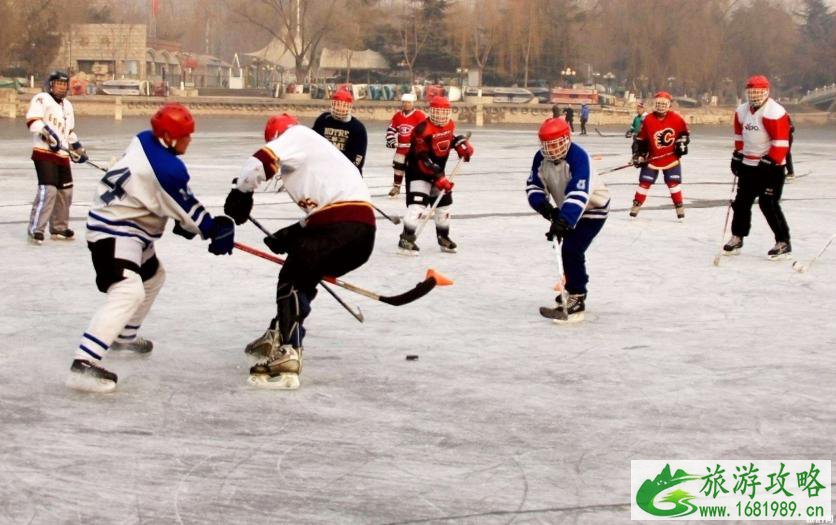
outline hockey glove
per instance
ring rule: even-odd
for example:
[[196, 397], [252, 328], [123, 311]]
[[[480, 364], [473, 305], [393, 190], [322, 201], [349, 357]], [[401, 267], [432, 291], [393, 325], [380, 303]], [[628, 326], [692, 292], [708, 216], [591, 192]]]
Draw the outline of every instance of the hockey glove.
[[386, 135], [386, 148], [396, 148], [397, 144], [397, 130], [393, 127], [390, 126], [387, 130]]
[[546, 238], [550, 241], [556, 239], [560, 244], [565, 237], [571, 230], [571, 228], [567, 222], [563, 218], [559, 217], [552, 220], [550, 229], [546, 234]]
[[211, 241], [207, 250], [216, 255], [232, 254], [234, 242], [234, 232], [235, 228], [233, 220], [229, 217], [222, 215], [213, 218], [213, 225], [209, 236]]
[[46, 125], [41, 129], [40, 134], [41, 136], [48, 146], [52, 152], [58, 152], [60, 149], [60, 139], [56, 132]]
[[428, 156], [424, 156], [426, 157], [421, 158], [419, 164], [422, 172], [432, 175], [443, 173], [443, 169], [441, 166]]
[[455, 184], [449, 180], [445, 175], [438, 177], [434, 182], [435, 187], [446, 192], [451, 192]]
[[224, 208], [224, 213], [233, 218], [235, 224], [240, 225], [246, 222], [253, 208], [253, 192], [243, 192], [234, 187], [229, 193], [225, 201]]
[[174, 229], [171, 231], [175, 234], [183, 237], [189, 240], [193, 239], [197, 235], [190, 231], [189, 231], [182, 227], [179, 221], [175, 221]]
[[83, 163], [90, 159], [89, 158], [84, 148], [80, 142], [76, 142], [71, 145], [70, 157], [72, 161], [76, 163]]
[[690, 140], [689, 134], [684, 134], [676, 139], [674, 153], [677, 158], [681, 157], [688, 154], [688, 147]]
[[457, 153], [459, 157], [465, 161], [463, 162], [469, 162], [471, 157], [474, 153], [474, 150], [472, 146], [465, 135], [459, 135], [454, 138], [453, 146]]
[[272, 252], [279, 254], [284, 254], [289, 252], [291, 248], [296, 242], [303, 229], [302, 224], [298, 222], [276, 231], [270, 236], [264, 238], [264, 242]]
[[730, 168], [732, 172], [735, 176], [739, 176], [743, 165], [742, 161], [744, 157], [740, 151], [734, 151], [732, 155], [731, 163], [730, 164]]
[[638, 153], [633, 155], [631, 161], [634, 167], [639, 168], [643, 168], [649, 165], [645, 156]]
[[554, 210], [554, 206], [547, 200], [544, 200], [542, 204], [537, 207], [537, 211], [547, 220], [552, 221], [552, 214]]

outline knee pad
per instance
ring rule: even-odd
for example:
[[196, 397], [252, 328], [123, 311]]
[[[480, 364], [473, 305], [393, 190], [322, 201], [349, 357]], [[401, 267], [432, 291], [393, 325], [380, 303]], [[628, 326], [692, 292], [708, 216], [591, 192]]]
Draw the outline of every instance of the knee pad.
[[110, 285], [107, 289], [108, 302], [115, 301], [126, 308], [134, 311], [141, 305], [144, 300], [146, 295], [142, 280], [138, 273], [132, 270], [126, 269], [122, 269], [122, 279]]
[[144, 278], [143, 282], [146, 293], [153, 292], [155, 296], [162, 287], [166, 278], [166, 273], [162, 265], [157, 262], [156, 271], [150, 278]]
[[450, 219], [451, 215], [449, 209], [451, 208], [448, 206], [440, 206], [435, 209], [434, 218], [433, 216], [437, 229], [444, 230], [449, 230], [450, 224]]
[[416, 230], [427, 209], [425, 205], [421, 204], [411, 204], [407, 207], [407, 211], [403, 219], [405, 226], [413, 230]]
[[395, 172], [399, 172], [403, 174], [406, 168], [407, 167], [405, 163], [401, 162], [400, 162], [396, 159], [397, 160], [393, 161], [392, 167], [394, 168]]

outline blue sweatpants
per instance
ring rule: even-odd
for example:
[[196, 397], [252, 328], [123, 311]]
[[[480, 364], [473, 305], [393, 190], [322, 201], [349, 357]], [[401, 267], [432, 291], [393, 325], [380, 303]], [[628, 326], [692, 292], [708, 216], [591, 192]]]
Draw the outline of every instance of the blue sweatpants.
[[565, 290], [570, 294], [586, 294], [589, 277], [586, 271], [585, 253], [593, 240], [601, 230], [606, 219], [596, 219], [582, 218], [573, 230], [564, 237], [562, 244], [562, 258], [566, 280]]

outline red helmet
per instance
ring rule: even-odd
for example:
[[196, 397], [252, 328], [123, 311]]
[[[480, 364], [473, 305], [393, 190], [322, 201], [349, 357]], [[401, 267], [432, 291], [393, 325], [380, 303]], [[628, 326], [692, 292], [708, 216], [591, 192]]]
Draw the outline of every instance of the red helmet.
[[770, 86], [767, 77], [760, 75], [754, 75], [747, 80], [746, 87], [747, 89], [754, 88], [769, 89]]
[[299, 124], [298, 120], [293, 116], [287, 113], [283, 113], [283, 114], [271, 116], [268, 120], [265, 127], [264, 134], [265, 141], [270, 142], [285, 132], [288, 128]]
[[566, 121], [561, 118], [548, 118], [541, 126], [538, 133], [541, 146], [541, 150], [545, 158], [552, 161], [557, 161], [565, 158], [571, 143], [570, 128]]
[[331, 113], [336, 119], [347, 121], [350, 117], [351, 110], [353, 102], [353, 97], [351, 93], [343, 88], [333, 93], [331, 100]]
[[155, 137], [163, 139], [167, 133], [171, 141], [176, 141], [193, 133], [195, 129], [195, 125], [194, 120], [189, 110], [181, 104], [177, 103], [165, 103], [156, 113], [151, 119], [152, 130]]
[[665, 114], [670, 108], [672, 100], [672, 96], [668, 92], [664, 91], [658, 91], [654, 96], [654, 112]]
[[443, 126], [448, 123], [452, 109], [449, 100], [443, 96], [434, 96], [430, 101], [429, 119], [434, 124], [438, 126]]

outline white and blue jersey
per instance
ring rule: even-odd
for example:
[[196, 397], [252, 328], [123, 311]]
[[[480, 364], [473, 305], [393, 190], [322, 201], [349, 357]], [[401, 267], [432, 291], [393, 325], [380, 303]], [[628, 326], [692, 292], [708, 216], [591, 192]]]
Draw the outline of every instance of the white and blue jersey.
[[577, 144], [571, 143], [566, 158], [556, 163], [545, 159], [541, 151], [536, 153], [526, 187], [528, 202], [531, 207], [540, 212], [549, 201], [549, 196], [554, 202], [554, 218], [561, 218], [573, 228], [577, 225], [581, 218], [594, 219], [606, 219], [610, 200], [609, 190], [593, 169], [591, 159], [587, 152]]
[[87, 242], [93, 242], [108, 238], [133, 240], [141, 244], [143, 249], [151, 248], [154, 241], [160, 239], [169, 218], [177, 220], [182, 228], [203, 238], [208, 238], [213, 226], [213, 218], [192, 193], [188, 184], [190, 179], [186, 166], [155, 137], [149, 129], [134, 137], [122, 158], [107, 171], [97, 186], [87, 221]]

